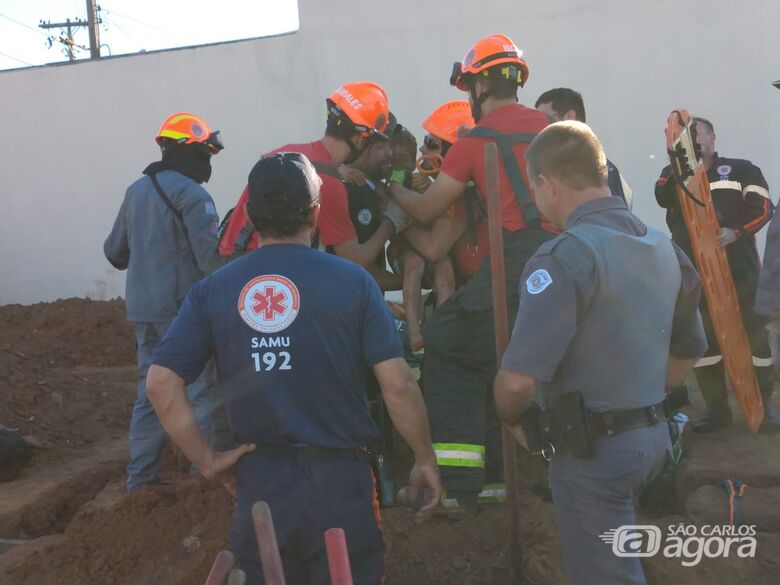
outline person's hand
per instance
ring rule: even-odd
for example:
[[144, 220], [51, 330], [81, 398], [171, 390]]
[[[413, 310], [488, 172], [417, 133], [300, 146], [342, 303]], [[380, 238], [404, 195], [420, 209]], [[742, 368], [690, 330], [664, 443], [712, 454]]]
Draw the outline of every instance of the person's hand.
[[394, 199], [390, 199], [384, 212], [384, 216], [393, 224], [396, 235], [402, 231], [411, 223], [411, 219], [409, 217], [398, 204]]
[[196, 465], [199, 471], [205, 478], [210, 479], [214, 478], [232, 468], [241, 456], [255, 449], [255, 444], [250, 444], [246, 443], [240, 445], [236, 448], [228, 451], [223, 452], [211, 451], [204, 461]]
[[416, 462], [410, 473], [409, 484], [409, 497], [410, 501], [415, 502], [421, 501], [423, 503], [416, 514], [416, 520], [421, 521], [428, 517], [440, 503], [442, 492], [442, 486], [439, 474], [438, 466], [432, 461], [431, 463], [423, 464]]
[[359, 170], [343, 164], [338, 167], [338, 172], [342, 179], [347, 182], [357, 186], [364, 186], [366, 183], [365, 175]]
[[721, 247], [725, 247], [730, 244], [734, 243], [738, 238], [736, 231], [730, 228], [721, 228], [717, 239], [718, 243]]
[[423, 193], [432, 183], [432, 179], [428, 176], [418, 172], [414, 172], [411, 176], [411, 185], [413, 189], [419, 193]]

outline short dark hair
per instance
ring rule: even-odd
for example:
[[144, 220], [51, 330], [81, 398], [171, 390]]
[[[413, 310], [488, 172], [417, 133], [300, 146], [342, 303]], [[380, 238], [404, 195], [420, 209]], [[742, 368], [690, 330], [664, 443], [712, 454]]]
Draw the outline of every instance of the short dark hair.
[[586, 122], [586, 116], [584, 104], [581, 93], [569, 88], [556, 88], [543, 92], [535, 102], [535, 108], [538, 108], [540, 104], [550, 103], [553, 110], [562, 118], [568, 110], [574, 110], [576, 121]]
[[491, 92], [491, 97], [498, 99], [517, 99], [517, 94], [519, 85], [516, 80], [501, 76], [498, 70], [499, 66], [495, 66], [497, 67], [488, 69], [489, 74], [486, 76], [477, 75], [476, 79], [481, 80], [486, 86], [487, 90]]
[[708, 119], [701, 117], [696, 116], [696, 117], [691, 118], [694, 123], [698, 122], [703, 124], [708, 127], [709, 131], [713, 134], [715, 134], [714, 126], [713, 125]]
[[261, 236], [286, 237], [294, 235], [305, 225], [313, 210], [319, 203], [319, 191], [322, 182], [308, 158], [302, 154], [291, 152], [282, 152], [260, 159], [249, 173], [248, 184], [247, 214], [252, 224]]
[[608, 171], [605, 153], [601, 144], [595, 134], [586, 124], [576, 121], [562, 121], [547, 126], [532, 142], [525, 155], [530, 180], [540, 175], [556, 178], [572, 189], [579, 191], [589, 188], [607, 186]]

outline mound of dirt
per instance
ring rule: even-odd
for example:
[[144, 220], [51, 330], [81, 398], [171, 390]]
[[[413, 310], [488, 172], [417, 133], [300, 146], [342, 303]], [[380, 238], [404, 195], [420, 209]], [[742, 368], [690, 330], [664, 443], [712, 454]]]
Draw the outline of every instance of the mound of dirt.
[[71, 298], [50, 303], [40, 303], [32, 305], [8, 305], [0, 307], [0, 349], [34, 361], [41, 365], [61, 367], [90, 366], [101, 367], [131, 365], [135, 363], [135, 338], [130, 324], [126, 321], [125, 302], [119, 299], [111, 301], [92, 301], [88, 299]]
[[125, 318], [124, 302], [120, 300], [102, 302], [79, 299], [69, 299], [50, 303], [42, 303], [30, 306], [10, 305], [0, 307], [0, 425], [17, 429], [35, 445], [41, 447], [79, 447], [107, 438], [116, 438], [125, 434], [135, 393], [134, 375], [135, 347], [133, 331]]
[[[112, 484], [66, 527], [65, 536], [32, 553], [7, 569], [7, 576], [14, 585], [106, 584], [123, 585], [187, 585], [204, 582], [216, 553], [229, 548], [228, 532], [232, 514], [232, 504], [227, 493], [220, 485], [195, 478], [186, 478], [171, 485], [143, 489], [126, 495], [118, 483]], [[383, 523], [388, 549], [388, 585], [424, 584], [429, 585], [479, 585], [491, 582], [492, 567], [499, 559], [503, 541], [504, 509], [500, 505], [484, 509], [475, 520], [455, 524], [448, 520], [435, 519], [421, 526], [415, 524], [410, 511], [397, 508], [383, 511]]]

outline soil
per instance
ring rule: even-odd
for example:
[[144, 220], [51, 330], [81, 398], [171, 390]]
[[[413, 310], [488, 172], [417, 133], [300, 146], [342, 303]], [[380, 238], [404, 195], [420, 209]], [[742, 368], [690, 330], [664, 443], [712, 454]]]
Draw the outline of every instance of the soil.
[[[0, 425], [17, 428], [39, 448], [20, 479], [0, 485], [0, 539], [30, 539], [0, 557], [0, 583], [10, 585], [111, 584], [118, 585], [189, 585], [203, 582], [218, 551], [229, 548], [228, 533], [233, 502], [221, 485], [187, 475], [187, 464], [175, 450], [167, 452], [163, 475], [173, 483], [127, 494], [123, 488], [127, 426], [135, 393], [134, 342], [121, 301], [100, 302], [70, 299], [48, 304], [0, 307]], [[764, 585], [780, 574], [780, 560], [769, 552], [780, 549], [777, 512], [764, 506], [775, 506], [780, 494], [780, 441], [777, 436], [751, 436], [739, 425], [732, 431], [713, 437], [690, 436], [690, 458], [681, 470], [678, 500], [664, 518], [639, 520], [660, 525], [690, 523], [694, 517], [717, 522], [712, 510], [722, 504], [716, 491], [701, 488], [725, 477], [739, 478], [755, 488], [746, 492], [743, 510], [750, 519], [774, 518], [759, 530], [759, 558], [752, 563], [741, 559], [714, 560], [692, 569], [659, 557], [647, 560], [648, 583], [713, 583], [719, 585]], [[383, 509], [383, 525], [388, 548], [388, 585], [493, 585], [505, 562], [507, 510], [503, 505], [484, 506], [476, 518], [457, 522], [438, 517], [418, 526], [407, 508]], [[533, 584], [552, 585], [565, 583], [551, 503], [535, 492], [546, 466], [525, 454], [520, 461], [521, 503], [520, 528], [525, 572]]]

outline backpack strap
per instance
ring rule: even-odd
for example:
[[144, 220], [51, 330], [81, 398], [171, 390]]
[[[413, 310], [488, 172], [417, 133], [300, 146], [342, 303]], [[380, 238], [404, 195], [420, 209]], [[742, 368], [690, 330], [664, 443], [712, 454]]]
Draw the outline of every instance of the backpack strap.
[[496, 142], [503, 165], [518, 205], [525, 221], [529, 227], [538, 228], [541, 222], [539, 211], [531, 196], [522, 174], [518, 161], [512, 147], [517, 144], [529, 143], [538, 135], [534, 133], [517, 133], [505, 134], [491, 128], [476, 125], [465, 137], [487, 138]]
[[166, 205], [174, 214], [181, 224], [183, 228], [185, 236], [188, 236], [188, 231], [181, 211], [176, 208], [173, 203], [162, 188], [156, 177], [156, 173], [148, 175], [155, 189], [160, 197]]
[[487, 213], [477, 191], [476, 187], [473, 182], [469, 182], [464, 193], [465, 207], [465, 232], [469, 246], [474, 247], [478, 245], [478, 240], [476, 228], [476, 224], [478, 220], [483, 221], [487, 221]]

